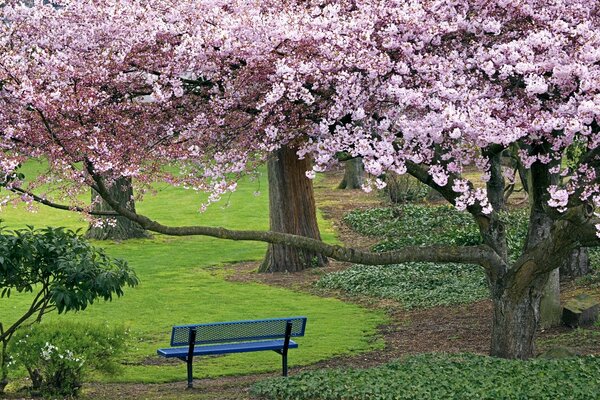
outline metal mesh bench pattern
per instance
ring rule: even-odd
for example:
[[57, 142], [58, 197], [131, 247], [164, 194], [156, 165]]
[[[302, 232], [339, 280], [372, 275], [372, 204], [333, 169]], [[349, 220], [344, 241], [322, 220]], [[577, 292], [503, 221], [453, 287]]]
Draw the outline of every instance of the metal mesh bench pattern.
[[306, 317], [289, 317], [258, 320], [247, 320], [173, 326], [171, 337], [171, 348], [157, 349], [158, 355], [169, 358], [178, 358], [186, 362], [188, 374], [188, 387], [192, 387], [193, 382], [192, 365], [194, 356], [202, 355], [235, 353], [271, 350], [276, 352], [282, 356], [282, 374], [287, 377], [287, 353], [289, 348], [297, 348], [298, 344], [291, 340], [291, 337], [305, 336]]
[[220, 343], [248, 341], [284, 338], [287, 322], [291, 322], [292, 326], [291, 337], [296, 337], [304, 335], [306, 317], [295, 317], [293, 318], [283, 318], [260, 320], [251, 320], [189, 325], [174, 326], [172, 331], [171, 342], [171, 346], [187, 346], [189, 343], [189, 337], [190, 329], [196, 328], [196, 345], [200, 345]]

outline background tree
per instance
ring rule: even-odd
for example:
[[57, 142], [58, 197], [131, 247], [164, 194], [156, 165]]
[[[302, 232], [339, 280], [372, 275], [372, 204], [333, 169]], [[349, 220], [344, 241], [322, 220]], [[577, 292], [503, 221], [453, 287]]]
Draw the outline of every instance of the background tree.
[[45, 314], [55, 311], [59, 313], [83, 310], [98, 299], [109, 301], [115, 296], [122, 297], [124, 286], [136, 286], [138, 282], [136, 275], [123, 260], [109, 258], [102, 250], [92, 247], [75, 232], [57, 228], [46, 228], [37, 230], [31, 228], [22, 230], [10, 231], [4, 230], [0, 231], [0, 296], [8, 299], [12, 293], [29, 292], [33, 294], [33, 300], [30, 306], [19, 319], [6, 326], [0, 321], [0, 343], [2, 347], [0, 354], [0, 394], [7, 383], [7, 368], [8, 356], [6, 352], [8, 343], [17, 330], [24, 325], [40, 321]]
[[[579, 246], [598, 246], [600, 221], [593, 211], [600, 203], [600, 142], [599, 107], [600, 13], [583, 0], [550, 4], [542, 1], [509, 4], [505, 1], [423, 2], [333, 1], [326, 4], [299, 2], [236, 2], [220, 5], [182, 1], [165, 13], [164, 1], [150, 1], [142, 5], [107, 0], [67, 2], [59, 12], [50, 13], [43, 7], [4, 7], [0, 41], [0, 122], [2, 154], [0, 165], [7, 175], [23, 160], [44, 154], [56, 176], [95, 189], [114, 210], [149, 230], [171, 235], [205, 235], [236, 240], [256, 240], [297, 247], [336, 259], [371, 265], [418, 261], [475, 263], [486, 271], [493, 303], [491, 354], [504, 358], [533, 357], [541, 294], [550, 274]], [[157, 179], [211, 192], [209, 202], [232, 190], [239, 175], [264, 161], [268, 154], [290, 143], [298, 143], [297, 156], [311, 155], [314, 163], [309, 177], [333, 164], [339, 152], [363, 158], [366, 172], [373, 177], [365, 182], [365, 190], [386, 186], [379, 178], [384, 172], [408, 173], [439, 192], [449, 202], [471, 214], [479, 226], [482, 243], [476, 246], [408, 247], [393, 252], [376, 254], [329, 245], [315, 239], [277, 232], [238, 231], [202, 226], [169, 227], [125, 208], [110, 195], [110, 187], [116, 176], [132, 176], [144, 186]], [[531, 213], [528, 238], [521, 254], [508, 254], [501, 153], [511, 146], [519, 147], [518, 156], [529, 175]], [[582, 149], [575, 168], [563, 166], [564, 155], [574, 143]], [[469, 182], [464, 175], [466, 166], [478, 168], [483, 182]], [[181, 167], [176, 173], [166, 174], [163, 164]], [[20, 189], [17, 181], [6, 186], [10, 190]], [[76, 199], [76, 189], [67, 194]]]
[[[134, 222], [122, 216], [117, 215], [110, 217], [105, 217], [90, 224], [85, 234], [86, 239], [109, 240], [123, 240], [137, 238], [149, 238], [150, 236], [144, 229]], [[118, 201], [125, 207], [135, 212], [135, 205], [132, 181], [131, 177], [122, 177], [116, 179], [114, 183], [110, 188], [111, 196]], [[98, 212], [113, 211], [107, 203], [92, 189], [91, 191], [92, 211]]]
[[344, 162], [344, 176], [342, 180], [338, 186], [338, 189], [358, 189], [362, 188], [364, 177], [364, 167], [362, 162], [362, 158], [356, 157], [357, 158], [352, 158]]
[[[317, 222], [316, 209], [312, 184], [312, 180], [307, 178], [306, 172], [311, 166], [309, 158], [299, 159], [294, 148], [284, 146], [274, 152], [268, 161], [269, 201], [270, 230], [276, 232], [282, 232], [311, 238], [317, 240], [321, 240]], [[311, 267], [320, 267], [327, 264], [327, 259], [321, 254], [292, 246], [275, 244], [269, 244], [265, 259], [259, 268], [259, 272], [296, 272]]]

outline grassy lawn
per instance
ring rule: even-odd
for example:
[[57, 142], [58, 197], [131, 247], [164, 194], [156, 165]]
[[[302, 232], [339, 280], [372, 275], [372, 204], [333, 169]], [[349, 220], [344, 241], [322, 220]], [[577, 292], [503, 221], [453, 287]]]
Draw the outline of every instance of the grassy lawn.
[[[355, 353], [382, 346], [382, 342], [373, 338], [377, 325], [385, 321], [383, 314], [338, 301], [260, 284], [228, 282], [222, 266], [227, 263], [262, 259], [266, 248], [264, 243], [227, 241], [203, 237], [170, 237], [155, 235], [153, 239], [94, 243], [105, 248], [110, 255], [126, 259], [138, 274], [141, 283], [137, 288], [127, 289], [124, 297], [111, 302], [95, 304], [83, 312], [47, 317], [56, 320], [63, 319], [121, 325], [130, 329], [131, 341], [123, 371], [119, 376], [97, 378], [115, 382], [164, 382], [185, 379], [185, 363], [161, 363], [155, 353], [157, 348], [169, 346], [170, 327], [175, 324], [302, 315], [308, 316], [306, 337], [298, 339], [301, 348], [290, 352], [290, 366], [309, 364], [341, 354]], [[139, 211], [165, 224], [178, 225], [201, 224], [241, 229], [268, 229], [268, 199], [265, 173], [260, 182], [248, 180], [240, 183], [238, 191], [224, 202], [212, 205], [205, 213], [197, 213], [202, 200], [195, 192], [157, 184], [158, 194], [136, 205]], [[279, 370], [280, 358], [270, 351], [205, 358], [196, 363], [194, 371], [197, 378]], [[27, 212], [24, 207], [7, 206], [0, 215], [8, 229], [22, 227], [28, 224], [40, 227], [49, 225], [84, 229], [86, 224], [78, 215], [41, 206], [36, 213]], [[5, 324], [17, 320], [31, 299], [26, 295], [14, 295], [9, 299], [0, 299], [0, 318]], [[319, 222], [324, 240], [332, 243], [336, 240], [330, 225], [319, 216]], [[39, 166], [29, 164], [25, 172], [30, 175], [39, 171]], [[260, 187], [262, 192], [258, 197], [252, 194]]]

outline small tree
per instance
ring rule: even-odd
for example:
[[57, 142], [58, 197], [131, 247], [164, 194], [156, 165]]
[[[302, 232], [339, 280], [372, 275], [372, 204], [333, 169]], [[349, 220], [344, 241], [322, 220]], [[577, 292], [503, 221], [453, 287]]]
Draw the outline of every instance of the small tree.
[[0, 230], [0, 298], [9, 298], [12, 292], [29, 292], [34, 294], [32, 303], [17, 321], [6, 327], [0, 321], [0, 343], [2, 347], [0, 354], [0, 394], [7, 383], [7, 346], [11, 338], [18, 328], [28, 323], [39, 322], [44, 315], [55, 310], [59, 313], [83, 310], [97, 299], [111, 300], [114, 295], [121, 297], [124, 285], [135, 286], [138, 282], [136, 275], [123, 260], [110, 258], [100, 249], [95, 248], [84, 240], [75, 232], [61, 228], [49, 228], [37, 229], [29, 228], [14, 231]]

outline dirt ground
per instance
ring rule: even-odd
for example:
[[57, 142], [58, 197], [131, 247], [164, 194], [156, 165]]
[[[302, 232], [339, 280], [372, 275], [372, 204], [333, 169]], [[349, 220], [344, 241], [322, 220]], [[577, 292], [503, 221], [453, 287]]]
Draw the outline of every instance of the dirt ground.
[[[305, 367], [292, 369], [292, 375], [302, 370], [341, 366], [350, 367], [369, 367], [408, 355], [429, 352], [468, 352], [486, 354], [489, 348], [491, 304], [488, 300], [466, 305], [407, 311], [394, 302], [345, 297], [338, 293], [325, 293], [314, 288], [313, 283], [325, 273], [347, 268], [348, 264], [332, 261], [328, 267], [295, 274], [256, 274], [258, 263], [243, 263], [230, 266], [230, 279], [237, 281], [255, 281], [314, 293], [318, 295], [335, 296], [372, 308], [384, 309], [390, 316], [391, 323], [379, 327], [379, 332], [385, 343], [385, 349], [353, 356], [339, 357]], [[252, 399], [248, 391], [252, 383], [276, 374], [267, 374], [196, 380], [194, 389], [186, 391], [184, 382], [165, 384], [90, 384], [85, 386], [84, 399]], [[367, 194], [359, 190], [332, 191], [341, 179], [341, 173], [334, 173], [315, 185], [317, 204], [324, 215], [333, 225], [341, 242], [350, 247], [368, 248], [375, 243], [374, 239], [360, 236], [340, 222], [343, 215], [351, 209], [372, 207], [382, 203], [382, 198], [375, 194]], [[561, 327], [539, 332], [538, 347], [542, 351], [554, 345], [566, 346], [581, 354], [600, 354], [600, 335], [592, 335]], [[568, 297], [582, 290], [571, 284], [563, 288], [564, 296]], [[600, 291], [596, 290], [594, 295], [599, 296]], [[600, 332], [600, 327], [591, 329]]]

